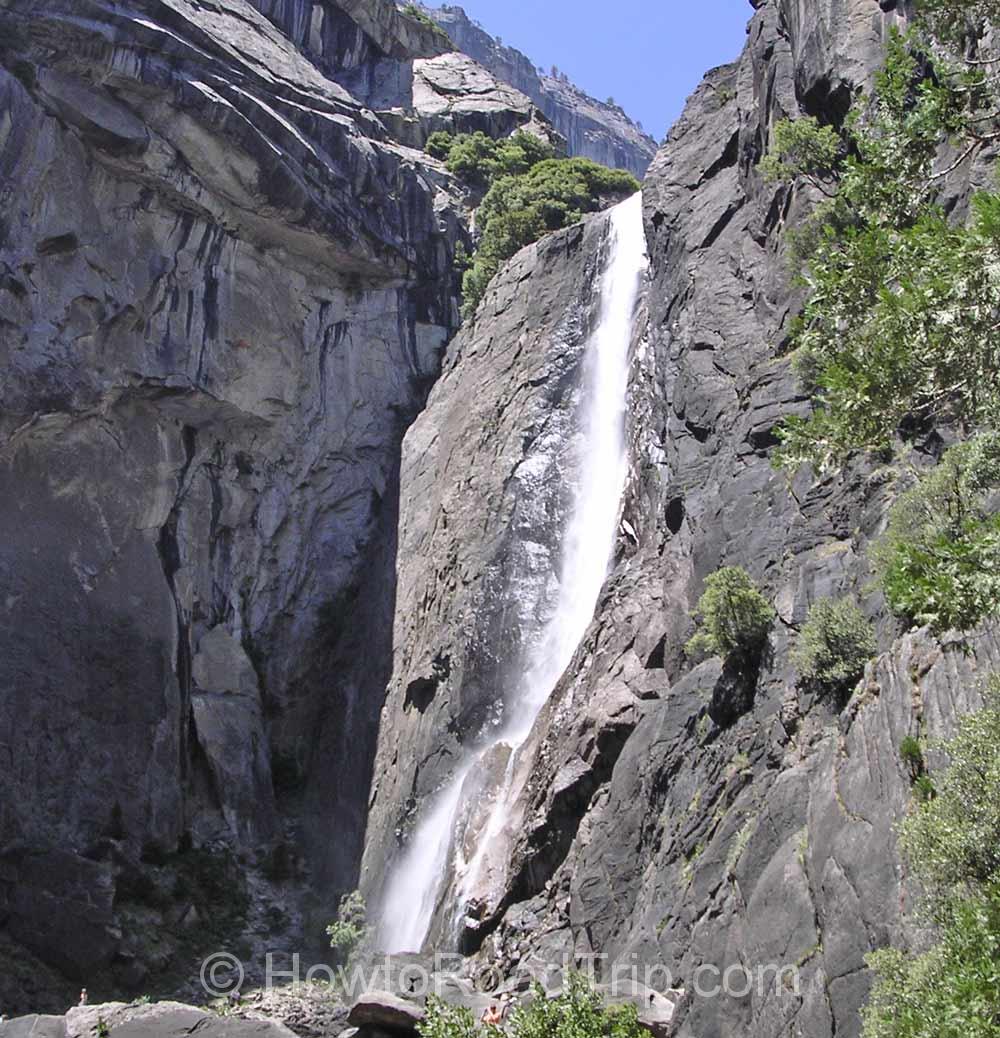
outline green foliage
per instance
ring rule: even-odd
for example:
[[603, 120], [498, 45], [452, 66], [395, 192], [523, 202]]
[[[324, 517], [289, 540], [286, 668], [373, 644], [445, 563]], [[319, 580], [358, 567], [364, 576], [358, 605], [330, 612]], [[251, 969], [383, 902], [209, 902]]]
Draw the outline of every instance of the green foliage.
[[899, 750], [901, 759], [910, 769], [913, 776], [920, 776], [924, 770], [924, 758], [923, 751], [920, 741], [915, 736], [907, 735], [901, 742]]
[[368, 933], [366, 904], [360, 892], [354, 891], [341, 896], [339, 905], [337, 919], [325, 929], [330, 941], [330, 947], [336, 950], [340, 958], [347, 960], [360, 943], [364, 940]]
[[401, 9], [404, 14], [413, 19], [419, 22], [435, 34], [445, 39], [450, 41], [450, 38], [443, 28], [436, 23], [431, 17], [424, 12], [414, 3], [410, 2], [405, 4]]
[[694, 657], [702, 654], [751, 657], [761, 650], [776, 615], [774, 610], [760, 592], [749, 575], [740, 567], [724, 567], [707, 577], [704, 591], [696, 607], [696, 614], [699, 618], [698, 630], [686, 646], [687, 655]]
[[[601, 998], [580, 974], [572, 974], [561, 992], [550, 999], [536, 983], [531, 1003], [516, 1008], [503, 1028], [504, 1033], [514, 1038], [642, 1038], [646, 1034], [638, 1023], [637, 1011], [633, 1005], [605, 1006]], [[425, 1020], [417, 1026], [421, 1038], [473, 1038], [478, 1033], [474, 1017], [467, 1008], [450, 1005], [431, 995], [427, 1002]]]
[[557, 159], [552, 145], [523, 130], [498, 141], [479, 131], [471, 134], [453, 134], [439, 130], [427, 139], [426, 151], [444, 162], [449, 170], [475, 188], [487, 191], [475, 215], [479, 245], [473, 258], [463, 250], [456, 254], [456, 270], [463, 274], [463, 317], [471, 320], [491, 278], [520, 249], [548, 232], [565, 227], [612, 201], [619, 200], [639, 189], [639, 182], [626, 171], [612, 170], [586, 159]]
[[1000, 1038], [1000, 971], [1000, 884], [994, 884], [981, 894], [956, 906], [953, 920], [943, 930], [939, 941], [929, 952], [913, 957], [889, 948], [869, 955], [867, 960], [877, 977], [869, 1002], [864, 1011], [864, 1038]]
[[555, 157], [555, 151], [549, 143], [527, 132], [520, 130], [508, 138], [494, 139], [480, 131], [469, 134], [453, 134], [440, 130], [428, 138], [425, 149], [430, 155], [443, 161], [450, 172], [476, 186], [488, 186], [501, 176], [525, 173], [538, 163]]
[[988, 692], [986, 708], [964, 719], [955, 738], [942, 747], [950, 762], [947, 769], [937, 777], [935, 798], [908, 817], [901, 827], [901, 844], [923, 884], [937, 903], [946, 903], [952, 894], [1000, 877], [1000, 688], [995, 680]]
[[901, 429], [939, 418], [970, 424], [996, 421], [1000, 414], [1000, 389], [994, 376], [998, 359], [994, 328], [1000, 301], [1000, 197], [984, 193], [976, 197], [968, 223], [953, 225], [936, 202], [941, 180], [933, 168], [940, 144], [948, 137], [983, 139], [980, 108], [985, 92], [983, 74], [938, 63], [933, 77], [906, 39], [894, 34], [873, 94], [861, 100], [849, 117], [838, 142], [834, 131], [808, 120], [777, 126], [764, 172], [779, 179], [808, 178], [830, 195], [797, 238], [798, 251], [807, 255], [803, 279], [810, 295], [793, 333], [798, 368], [814, 397], [815, 409], [808, 418], [789, 418], [780, 429], [779, 463], [793, 468], [805, 460], [822, 467], [857, 449], [884, 450]]
[[932, 778], [926, 774], [922, 774], [917, 776], [913, 783], [913, 792], [919, 802], [926, 803], [933, 799], [936, 795], [936, 788]]
[[427, 1000], [424, 1020], [416, 1026], [421, 1038], [475, 1038], [478, 1032], [475, 1018], [470, 1010], [463, 1006], [453, 1006], [436, 996], [430, 995]]
[[899, 498], [890, 512], [888, 529], [872, 554], [886, 597], [894, 612], [915, 622], [928, 623], [937, 631], [953, 628], [967, 630], [1000, 608], [1000, 518], [995, 511], [995, 492], [1000, 489], [1000, 433], [984, 433], [946, 451], [939, 464]]
[[587, 159], [545, 159], [523, 174], [502, 176], [493, 183], [477, 212], [476, 222], [480, 235], [479, 247], [472, 264], [463, 277], [463, 317], [472, 318], [489, 282], [503, 264], [520, 249], [548, 232], [560, 229], [580, 220], [584, 214], [596, 211], [608, 203], [626, 197], [639, 189], [638, 181], [627, 171], [609, 169]]
[[867, 959], [877, 978], [865, 1013], [865, 1038], [1000, 1038], [1000, 692], [995, 681], [987, 696], [987, 709], [964, 719], [955, 738], [943, 747], [951, 762], [927, 795], [900, 827], [901, 844], [925, 891], [925, 903], [936, 930], [936, 941], [925, 953], [914, 955], [893, 949], [878, 951]]
[[774, 126], [770, 151], [760, 164], [761, 170], [767, 181], [789, 183], [804, 175], [818, 185], [832, 178], [839, 167], [839, 158], [843, 145], [840, 136], [833, 127], [821, 125], [813, 116], [795, 120], [783, 120]]
[[641, 1038], [645, 1033], [639, 1026], [635, 1008], [630, 1005], [605, 1007], [601, 998], [581, 975], [571, 974], [561, 993], [553, 998], [546, 998], [541, 988], [536, 986], [534, 1002], [514, 1010], [508, 1031], [515, 1038]]
[[473, 258], [468, 252], [463, 242], [459, 241], [456, 245], [454, 255], [454, 269], [459, 275], [463, 275], [472, 266]]
[[1000, 0], [917, 0], [917, 12], [932, 35], [944, 41], [960, 44], [983, 35], [987, 25], [1000, 21]]
[[853, 687], [863, 674], [865, 665], [875, 653], [877, 647], [874, 632], [866, 616], [850, 598], [837, 600], [827, 599], [816, 602], [810, 609], [791, 658], [803, 682], [821, 692], [842, 695]]

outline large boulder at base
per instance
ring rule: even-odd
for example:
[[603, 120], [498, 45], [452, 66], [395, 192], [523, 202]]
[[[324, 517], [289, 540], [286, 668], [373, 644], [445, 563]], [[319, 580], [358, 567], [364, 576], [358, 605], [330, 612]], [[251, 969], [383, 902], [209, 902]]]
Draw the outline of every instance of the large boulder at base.
[[362, 995], [352, 1008], [348, 1017], [349, 1025], [361, 1028], [373, 1028], [384, 1031], [409, 1033], [415, 1031], [418, 1024], [422, 1022], [425, 1016], [424, 1010], [417, 1004], [386, 992], [374, 991]]
[[[182, 1038], [196, 1031], [203, 1038], [295, 1038], [294, 1033], [281, 1023], [271, 1020], [246, 1019], [235, 1016], [220, 1017], [211, 1012], [175, 1002], [143, 1004], [112, 1003], [71, 1008], [65, 1018], [65, 1028], [61, 1035], [53, 1029], [38, 1033], [39, 1038], [93, 1038], [102, 1023], [107, 1029], [107, 1035], [116, 1038]], [[35, 1032], [18, 1030], [16, 1038], [34, 1038]], [[8, 1028], [18, 1025], [21, 1021], [12, 1021]], [[3, 1038], [7, 1038], [9, 1031], [3, 1031]]]

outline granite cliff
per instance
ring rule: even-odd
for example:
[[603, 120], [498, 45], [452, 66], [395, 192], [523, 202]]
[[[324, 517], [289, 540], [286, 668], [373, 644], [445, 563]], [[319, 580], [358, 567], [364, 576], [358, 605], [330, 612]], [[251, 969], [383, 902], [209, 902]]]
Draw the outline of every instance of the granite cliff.
[[[587, 108], [448, 8], [433, 13], [457, 44], [383, 0], [0, 0], [0, 573], [4, 590], [0, 684], [0, 944], [11, 961], [31, 956], [33, 978], [2, 976], [4, 1008], [37, 1008], [82, 980], [110, 995], [193, 978], [200, 953], [235, 939], [248, 962], [270, 941], [315, 942], [338, 894], [360, 885], [377, 904], [387, 867], [468, 740], [492, 719], [497, 691], [518, 662], [524, 616], [545, 611], [565, 498], [559, 478], [608, 229], [602, 214], [526, 248], [495, 279], [474, 321], [459, 330], [454, 253], [470, 241], [465, 189], [420, 147], [434, 129], [560, 132], [572, 152], [644, 169], [650, 145], [629, 123]], [[486, 891], [459, 935], [464, 951], [517, 980], [542, 963], [590, 956], [668, 967], [677, 990], [676, 1035], [857, 1036], [869, 948], [908, 938], [910, 892], [891, 831], [910, 795], [898, 742], [913, 731], [944, 735], [977, 700], [976, 679], [1000, 662], [998, 631], [983, 628], [966, 642], [899, 630], [870, 584], [864, 549], [883, 527], [894, 475], [865, 461], [829, 478], [778, 475], [769, 464], [777, 419], [806, 405], [781, 349], [796, 307], [783, 234], [815, 201], [805, 190], [765, 184], [756, 169], [776, 120], [800, 112], [836, 122], [878, 64], [885, 35], [907, 10], [886, 0], [756, 0], [744, 55], [707, 76], [651, 165], [643, 189], [649, 272], [635, 323], [628, 416], [630, 472], [615, 560], [590, 630], [531, 735], [532, 776], [517, 805], [523, 822], [497, 888]], [[758, 681], [739, 683], [714, 660], [692, 668], [681, 654], [704, 577], [723, 562], [748, 568], [776, 604], [780, 616]], [[812, 600], [853, 590], [878, 628], [880, 652], [843, 711], [798, 690], [787, 650]], [[799, 993], [772, 984], [740, 998], [696, 999], [688, 989], [696, 968], [794, 963], [804, 980]]]

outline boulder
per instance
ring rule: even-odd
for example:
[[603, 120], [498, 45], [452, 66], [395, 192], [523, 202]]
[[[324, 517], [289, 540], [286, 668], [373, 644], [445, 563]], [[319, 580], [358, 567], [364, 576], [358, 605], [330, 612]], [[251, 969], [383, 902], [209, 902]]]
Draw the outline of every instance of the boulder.
[[372, 991], [364, 994], [357, 1000], [351, 1009], [348, 1018], [348, 1025], [363, 1029], [370, 1028], [395, 1033], [407, 1034], [415, 1033], [417, 1025], [423, 1021], [425, 1014], [423, 1008], [411, 1001], [384, 991]]
[[66, 1020], [63, 1016], [41, 1015], [30, 1015], [11, 1019], [0, 1025], [0, 1033], [5, 1038], [67, 1038]]

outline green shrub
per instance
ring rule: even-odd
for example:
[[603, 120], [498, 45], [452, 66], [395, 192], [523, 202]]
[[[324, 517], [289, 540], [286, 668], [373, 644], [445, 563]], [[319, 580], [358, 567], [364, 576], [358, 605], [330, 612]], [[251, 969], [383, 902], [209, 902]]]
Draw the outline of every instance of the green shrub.
[[601, 998], [580, 974], [571, 974], [559, 995], [553, 998], [545, 998], [542, 989], [536, 985], [534, 1002], [514, 1010], [508, 1030], [514, 1038], [643, 1038], [647, 1033], [639, 1025], [635, 1007], [631, 1005], [605, 1006]]
[[435, 34], [450, 42], [450, 38], [445, 30], [415, 4], [411, 2], [405, 4], [401, 9], [404, 14], [413, 19], [419, 22]]
[[476, 221], [481, 238], [472, 265], [463, 278], [463, 317], [473, 317], [488, 284], [504, 263], [523, 247], [537, 240], [544, 234], [576, 223], [587, 213], [594, 212], [613, 202], [624, 199], [639, 189], [639, 182], [627, 171], [609, 169], [587, 159], [547, 159], [534, 165], [526, 174], [501, 176], [493, 183], [477, 212]]
[[984, 23], [996, 23], [1000, 18], [1000, 0], [920, 0], [917, 7], [919, 14], [930, 31], [938, 38], [950, 42], [963, 43], [972, 38], [981, 37]]
[[932, 950], [914, 957], [894, 949], [881, 950], [866, 957], [869, 965], [875, 971], [876, 981], [864, 1013], [864, 1038], [998, 1038], [1000, 1034], [1000, 983], [997, 966], [1000, 955], [1000, 883], [994, 883], [981, 893], [956, 905], [952, 917]]
[[444, 161], [449, 171], [475, 186], [487, 187], [500, 176], [525, 173], [538, 163], [555, 157], [555, 150], [549, 143], [521, 129], [508, 138], [494, 139], [480, 131], [469, 134], [452, 134], [445, 131], [434, 132], [428, 139], [424, 149], [432, 156]]
[[750, 576], [740, 567], [724, 567], [707, 577], [704, 591], [696, 607], [696, 614], [699, 618], [698, 629], [685, 648], [689, 656], [712, 655], [750, 657], [759, 652], [766, 640], [776, 613], [757, 588]]
[[[532, 1000], [528, 1005], [516, 1007], [502, 1031], [511, 1038], [643, 1038], [647, 1033], [640, 1027], [636, 1008], [630, 1004], [605, 1006], [601, 998], [580, 974], [571, 974], [562, 991], [550, 999], [539, 985], [535, 985]], [[474, 1017], [467, 1008], [450, 1005], [431, 995], [427, 1002], [425, 1020], [417, 1026], [421, 1038], [473, 1038], [478, 1033]]]
[[929, 950], [915, 956], [893, 948], [879, 951], [867, 957], [876, 979], [864, 1015], [864, 1038], [996, 1038], [1000, 1033], [1000, 775], [1000, 696], [994, 681], [984, 710], [961, 721], [956, 737], [942, 747], [950, 762], [935, 784], [928, 780], [917, 807], [900, 826], [901, 846], [924, 892], [923, 905], [934, 927], [935, 940]]
[[913, 782], [913, 792], [919, 802], [926, 803], [933, 799], [936, 795], [936, 788], [931, 777], [925, 774], [919, 774]]
[[930, 624], [936, 632], [952, 628], [967, 630], [1000, 608], [1000, 516], [993, 513], [993, 495], [1000, 487], [1000, 434], [988, 432], [946, 451], [940, 463], [897, 501], [891, 510], [888, 530], [872, 554], [887, 600], [894, 612], [914, 622]]
[[901, 742], [899, 751], [901, 759], [909, 768], [915, 778], [921, 776], [924, 771], [924, 759], [923, 750], [919, 740], [911, 735], [907, 735]]
[[943, 747], [950, 764], [936, 779], [936, 796], [909, 816], [901, 827], [901, 844], [927, 890], [938, 903], [946, 901], [952, 892], [983, 883], [1000, 874], [1000, 690], [995, 679], [987, 694], [987, 708], [964, 719], [956, 736]]
[[827, 599], [816, 602], [809, 611], [792, 658], [803, 682], [821, 692], [842, 695], [853, 687], [863, 674], [865, 666], [875, 653], [877, 647], [874, 633], [868, 619], [852, 600], [846, 598], [838, 600]]
[[802, 176], [821, 186], [833, 177], [838, 167], [839, 157], [843, 144], [839, 134], [831, 126], [822, 126], [813, 116], [794, 120], [783, 120], [774, 126], [770, 151], [760, 163], [760, 170], [768, 181], [790, 183]]
[[924, 41], [892, 35], [874, 93], [860, 99], [838, 134], [809, 120], [777, 125], [763, 171], [776, 179], [811, 180], [829, 196], [815, 212], [810, 233], [799, 233], [798, 246], [809, 250], [803, 277], [809, 293], [802, 317], [792, 327], [792, 343], [809, 375], [808, 387], [815, 405], [810, 417], [788, 417], [779, 429], [778, 463], [792, 467], [806, 461], [818, 467], [840, 461], [853, 450], [884, 450], [901, 434], [939, 418], [972, 425], [1000, 420], [1000, 387], [996, 379], [994, 315], [1000, 305], [1000, 195], [986, 192], [975, 197], [966, 223], [950, 220], [940, 203], [943, 180], [934, 172], [941, 145], [950, 138], [973, 151], [983, 143], [982, 113], [996, 107], [986, 99], [983, 71], [938, 63], [931, 74]]
[[340, 900], [337, 919], [326, 928], [327, 935], [330, 939], [330, 947], [334, 949], [342, 960], [347, 960], [368, 934], [366, 903], [359, 891], [353, 891], [342, 896]]
[[463, 1006], [453, 1006], [436, 996], [430, 995], [427, 1000], [424, 1020], [416, 1026], [421, 1038], [476, 1038], [478, 1033], [476, 1020], [471, 1010]]
[[538, 240], [543, 234], [568, 226], [609, 203], [623, 199], [641, 187], [629, 172], [609, 169], [586, 159], [557, 159], [551, 144], [522, 130], [508, 138], [494, 139], [479, 131], [467, 135], [439, 131], [429, 136], [425, 148], [430, 155], [444, 161], [449, 170], [472, 186], [487, 190], [476, 213], [478, 247], [474, 257], [456, 255], [456, 269], [463, 274], [463, 318], [472, 319], [489, 283], [503, 264], [524, 246]]

